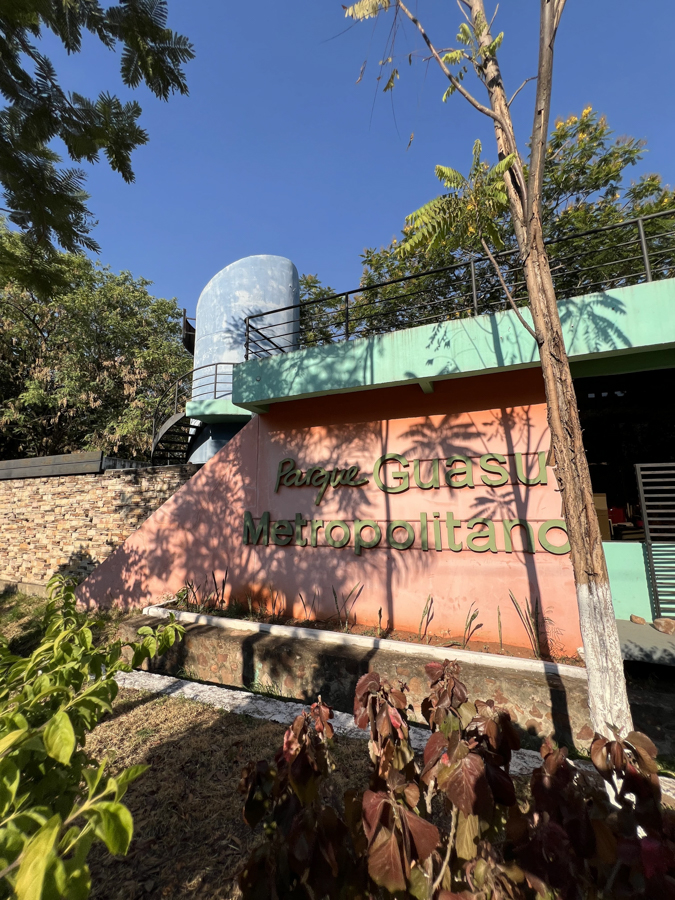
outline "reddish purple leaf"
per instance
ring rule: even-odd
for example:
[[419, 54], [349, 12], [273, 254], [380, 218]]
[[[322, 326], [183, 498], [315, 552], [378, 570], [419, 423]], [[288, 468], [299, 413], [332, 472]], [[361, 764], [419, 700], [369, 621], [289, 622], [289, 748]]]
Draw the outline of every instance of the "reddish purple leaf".
[[383, 792], [374, 792], [369, 790], [364, 793], [362, 803], [362, 816], [364, 831], [369, 842], [370, 843], [384, 817], [388, 815], [391, 802], [387, 794]]
[[437, 777], [439, 789], [443, 790], [450, 801], [456, 806], [467, 816], [471, 815], [474, 811], [477, 799], [476, 783], [484, 776], [484, 762], [477, 754], [468, 752], [468, 747], [464, 743], [458, 749], [453, 761], [447, 766], [440, 765]]
[[373, 881], [380, 886], [385, 888], [392, 893], [406, 890], [406, 881], [404, 874], [401, 853], [395, 832], [383, 828], [379, 833], [377, 840], [370, 850], [368, 856], [368, 871]]
[[440, 837], [438, 829], [433, 824], [422, 818], [414, 812], [403, 809], [402, 814], [409, 831], [414, 850], [413, 857], [423, 861], [427, 859], [436, 848], [440, 841]]

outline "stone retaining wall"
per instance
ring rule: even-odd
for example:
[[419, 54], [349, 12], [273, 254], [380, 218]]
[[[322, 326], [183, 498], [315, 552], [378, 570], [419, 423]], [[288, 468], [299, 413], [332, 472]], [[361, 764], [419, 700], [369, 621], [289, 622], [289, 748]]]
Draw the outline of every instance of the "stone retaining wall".
[[[236, 687], [251, 687], [290, 698], [311, 702], [319, 695], [336, 709], [351, 713], [356, 682], [367, 671], [376, 671], [390, 680], [403, 680], [408, 684], [416, 718], [421, 721], [420, 703], [428, 693], [428, 681], [424, 669], [430, 658], [389, 650], [331, 644], [254, 632], [200, 625], [187, 625], [184, 639], [150, 667], [151, 671]], [[587, 748], [594, 734], [590, 726], [585, 680], [549, 674], [502, 669], [481, 663], [481, 654], [473, 654], [477, 659], [469, 664], [462, 662], [461, 678], [466, 683], [471, 699], [494, 699], [496, 704], [508, 710], [525, 738], [529, 734], [538, 748], [537, 738], [553, 734], [558, 741]], [[121, 622], [119, 636], [125, 641], [137, 640], [137, 629], [144, 625], [156, 626], [156, 621], [144, 615]]]
[[188, 480], [198, 469], [195, 465], [109, 470], [99, 474], [0, 480], [0, 587], [14, 585], [27, 592], [42, 593], [50, 577], [59, 571], [82, 580]]

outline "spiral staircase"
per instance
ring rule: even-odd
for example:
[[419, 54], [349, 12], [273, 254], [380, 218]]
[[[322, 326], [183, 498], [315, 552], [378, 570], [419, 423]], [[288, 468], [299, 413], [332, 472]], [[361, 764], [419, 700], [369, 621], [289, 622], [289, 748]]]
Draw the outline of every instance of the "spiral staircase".
[[186, 464], [189, 460], [196, 440], [204, 426], [202, 420], [193, 418], [186, 414], [187, 404], [193, 401], [202, 402], [212, 400], [230, 399], [232, 391], [232, 376], [233, 362], [219, 362], [190, 370], [174, 382], [158, 400], [153, 419], [153, 432], [151, 458], [152, 464], [158, 466]]

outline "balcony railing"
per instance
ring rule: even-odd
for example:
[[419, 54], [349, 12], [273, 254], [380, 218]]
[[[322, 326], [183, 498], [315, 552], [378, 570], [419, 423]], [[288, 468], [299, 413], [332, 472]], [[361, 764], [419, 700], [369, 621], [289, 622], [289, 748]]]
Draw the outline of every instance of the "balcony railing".
[[[498, 277], [491, 262], [485, 257], [468, 257], [460, 262], [437, 269], [358, 288], [326, 297], [251, 315], [246, 318], [246, 360], [287, 352], [297, 348], [344, 341], [394, 331], [419, 325], [484, 314], [509, 307]], [[546, 243], [557, 299], [561, 300], [639, 283], [675, 277], [675, 210], [668, 210], [616, 224], [573, 234]], [[502, 275], [517, 304], [526, 305], [527, 297], [523, 270], [518, 250], [507, 250], [495, 255]]]

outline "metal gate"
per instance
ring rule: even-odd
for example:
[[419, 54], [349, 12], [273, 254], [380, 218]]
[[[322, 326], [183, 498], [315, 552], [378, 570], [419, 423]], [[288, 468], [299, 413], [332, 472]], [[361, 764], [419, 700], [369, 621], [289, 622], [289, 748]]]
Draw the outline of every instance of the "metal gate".
[[653, 463], [651, 464], [637, 464], [636, 469], [642, 513], [645, 529], [645, 540], [656, 616], [675, 616], [675, 463]]

